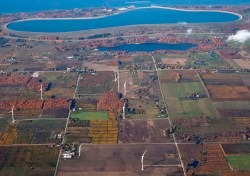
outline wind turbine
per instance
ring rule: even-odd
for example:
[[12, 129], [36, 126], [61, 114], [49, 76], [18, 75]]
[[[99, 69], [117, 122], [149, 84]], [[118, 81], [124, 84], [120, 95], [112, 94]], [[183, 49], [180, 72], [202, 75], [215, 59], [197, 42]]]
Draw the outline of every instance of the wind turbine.
[[126, 102], [124, 102], [123, 109], [123, 119], [126, 119]]
[[116, 73], [118, 72], [113, 69], [113, 71], [115, 75], [115, 83], [117, 80], [117, 74]]
[[126, 95], [127, 91], [127, 79], [124, 84], [124, 97]]
[[146, 154], [147, 150], [142, 154], [141, 159], [142, 167], [141, 169], [143, 172], [144, 168], [143, 163], [144, 155]]
[[81, 149], [81, 145], [80, 143], [79, 149], [78, 153], [79, 151], [79, 156], [80, 158]]
[[12, 114], [12, 123], [15, 123], [14, 116], [14, 106], [13, 104], [11, 112]]
[[41, 100], [43, 100], [43, 86], [41, 82], [41, 89], [40, 87], [41, 95]]

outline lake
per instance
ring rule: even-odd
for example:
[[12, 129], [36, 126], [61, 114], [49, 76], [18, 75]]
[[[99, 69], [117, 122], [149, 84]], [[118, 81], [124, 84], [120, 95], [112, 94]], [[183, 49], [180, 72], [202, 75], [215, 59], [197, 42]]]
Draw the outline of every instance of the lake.
[[99, 47], [98, 49], [101, 51], [121, 51], [138, 52], [152, 52], [158, 50], [180, 50], [184, 51], [192, 48], [197, 46], [197, 45], [189, 43], [174, 44], [160, 43], [144, 43], [142, 44], [128, 44], [119, 46], [111, 47]]
[[137, 9], [128, 11], [114, 15], [99, 18], [79, 19], [37, 19], [25, 21], [19, 21], [11, 23], [6, 27], [12, 30], [28, 32], [66, 32], [96, 29], [115, 27], [124, 26], [139, 25], [148, 24], [175, 24], [179, 23], [183, 24], [190, 23], [208, 23], [229, 22], [238, 20], [240, 17], [234, 14], [222, 12], [208, 11], [186, 11], [158, 8], [141, 8]]
[[0, 13], [6, 13], [25, 12], [29, 12], [49, 10], [60, 9], [70, 9], [79, 8], [102, 7], [121, 7], [133, 5], [137, 7], [155, 5], [167, 6], [174, 5], [216, 5], [221, 4], [234, 5], [250, 3], [250, 0], [148, 0], [111, 0], [0, 0]]

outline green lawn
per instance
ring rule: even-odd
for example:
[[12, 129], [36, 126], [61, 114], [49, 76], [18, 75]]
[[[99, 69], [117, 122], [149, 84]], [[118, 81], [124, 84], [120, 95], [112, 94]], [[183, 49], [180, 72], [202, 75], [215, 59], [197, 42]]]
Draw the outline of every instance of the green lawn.
[[78, 112], [74, 112], [71, 114], [71, 118], [78, 118], [80, 120], [108, 120], [109, 117], [107, 112], [92, 112], [80, 111], [76, 111]]
[[242, 155], [234, 156], [228, 156], [227, 158], [232, 167], [237, 170], [242, 171], [250, 171], [250, 154], [246, 155]]

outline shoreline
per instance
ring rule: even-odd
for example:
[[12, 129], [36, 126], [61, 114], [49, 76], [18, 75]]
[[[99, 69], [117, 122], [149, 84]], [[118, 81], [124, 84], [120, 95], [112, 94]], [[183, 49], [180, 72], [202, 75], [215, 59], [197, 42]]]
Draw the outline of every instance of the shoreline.
[[[28, 21], [45, 20], [86, 20], [99, 19], [117, 15], [132, 11], [143, 9], [162, 9], [179, 11], [190, 12], [216, 12], [221, 13], [232, 14], [239, 17], [240, 18], [234, 21], [227, 21], [230, 22], [234, 22], [239, 21], [243, 19], [243, 16], [237, 13], [228, 11], [216, 10], [198, 10], [182, 9], [170, 7], [160, 6], [155, 6], [153, 5], [149, 7], [143, 7], [131, 8], [127, 8], [123, 10], [119, 10], [118, 8], [118, 12], [113, 14], [109, 15], [94, 17], [78, 17], [74, 18], [70, 17], [64, 18], [31, 18], [18, 20], [8, 23], [4, 24], [2, 27], [6, 30], [14, 32], [36, 33], [56, 33], [54, 32], [39, 32], [23, 31], [13, 30], [8, 28], [8, 25], [15, 23]], [[117, 27], [129, 26], [144, 25], [152, 25], [150, 24], [138, 24], [134, 25], [130, 25], [116, 26]], [[228, 23], [226, 22], [206, 22], [209, 23]], [[95, 30], [102, 29], [102, 28], [97, 28], [99, 29], [87, 29], [90, 30]], [[169, 24], [179, 24], [177, 23], [166, 23], [166, 25]], [[76, 31], [66, 31], [69, 32], [78, 32]], [[194, 23], [186, 23], [189, 24], [196, 24]], [[84, 31], [84, 29], [82, 30], [77, 30], [80, 31]], [[61, 33], [66, 33], [64, 32], [58, 32]], [[104, 29], [106, 29], [107, 28], [103, 28]]]
[[170, 7], [160, 6], [153, 6], [147, 7], [127, 8], [123, 10], [119, 10], [119, 7], [117, 10], [120, 12], [109, 15], [94, 17], [79, 17], [73, 18], [75, 17], [57, 18], [33, 18], [23, 19], [11, 22], [9, 23], [20, 22], [26, 21], [39, 20], [75, 20], [94, 19], [98, 19], [112, 16], [120, 14], [131, 11], [142, 9], [161, 9], [174, 10], [179, 11], [196, 12], [216, 12], [232, 14], [238, 16], [240, 21], [243, 18], [242, 15], [239, 14], [234, 12], [218, 10], [197, 10], [183, 9]]

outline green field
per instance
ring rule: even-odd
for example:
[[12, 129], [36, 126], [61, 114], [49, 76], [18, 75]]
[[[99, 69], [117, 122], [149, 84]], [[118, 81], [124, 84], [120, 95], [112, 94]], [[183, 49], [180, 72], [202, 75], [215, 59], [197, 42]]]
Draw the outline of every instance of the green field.
[[250, 171], [250, 154], [246, 155], [242, 155], [234, 156], [228, 156], [227, 158], [232, 167], [237, 170], [242, 171]]
[[[213, 118], [213, 117], [217, 117], [217, 113], [216, 110], [211, 102], [206, 96], [205, 90], [200, 82], [189, 82], [185, 83], [163, 83], [162, 86], [163, 93], [165, 97], [167, 104], [170, 116], [175, 118], [184, 117], [200, 117], [204, 115]], [[195, 93], [198, 93], [204, 98], [200, 98], [196, 100], [192, 100], [192, 99], [188, 97]]]
[[199, 67], [214, 68], [218, 68], [223, 67], [229, 64], [225, 62], [225, 61], [221, 59], [219, 54], [216, 52], [213, 51], [209, 53], [197, 53], [193, 55], [192, 59], [189, 59], [187, 63], [188, 66], [195, 67], [195, 68]]
[[184, 98], [191, 95], [192, 94], [197, 92], [205, 95], [205, 90], [203, 88], [202, 84], [199, 82], [187, 82], [185, 83], [163, 83], [162, 85], [163, 93], [165, 97], [175, 97]]
[[76, 118], [80, 120], [108, 120], [109, 117], [107, 112], [92, 112], [80, 111], [76, 111], [78, 112], [74, 112], [71, 114], [71, 118]]

